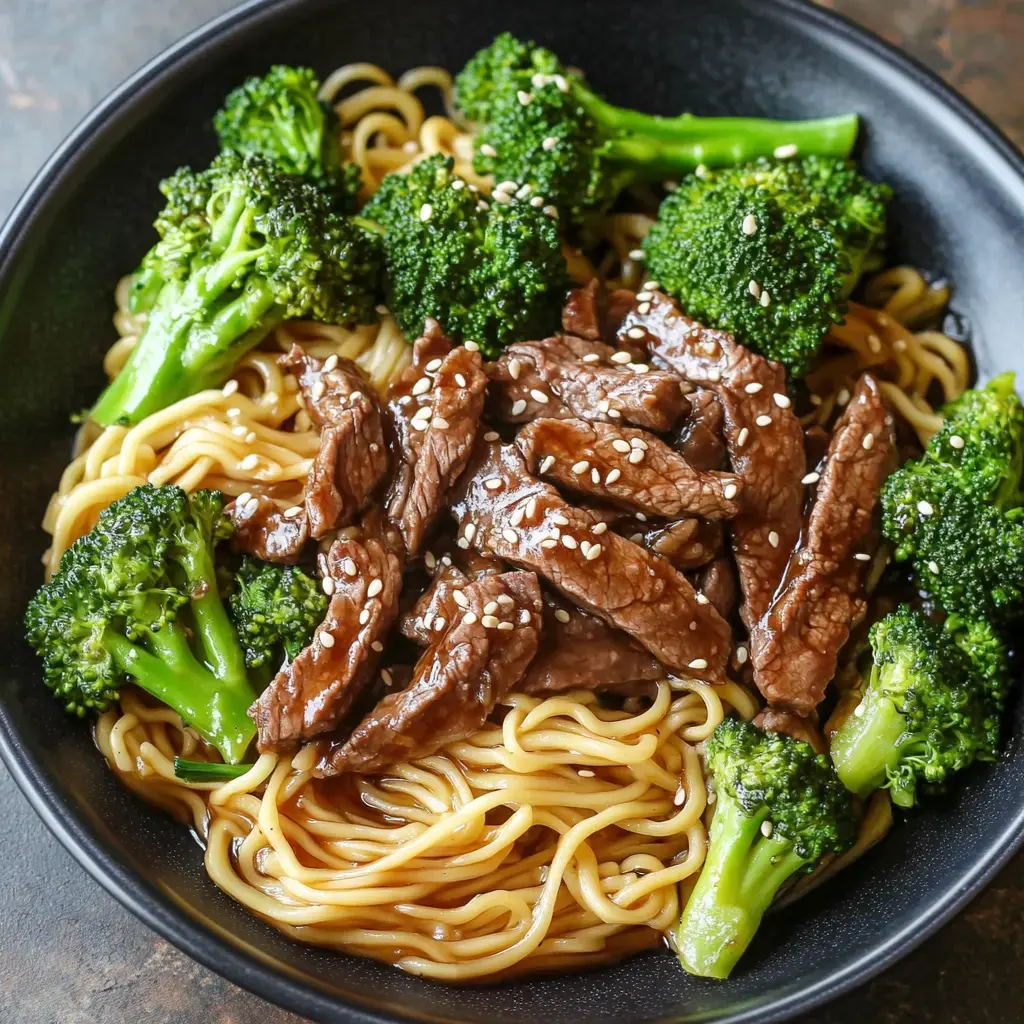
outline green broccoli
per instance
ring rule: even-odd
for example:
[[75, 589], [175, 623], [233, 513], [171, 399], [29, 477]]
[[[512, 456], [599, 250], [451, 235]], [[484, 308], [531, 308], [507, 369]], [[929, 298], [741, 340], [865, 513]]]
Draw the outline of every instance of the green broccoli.
[[846, 160], [811, 157], [797, 161], [757, 163], [688, 177], [663, 203], [643, 246], [649, 273], [691, 316], [735, 334], [745, 345], [782, 364], [794, 375], [803, 375], [832, 323], [842, 321], [848, 295], [863, 272], [879, 266], [890, 188], [867, 181]]
[[856, 115], [804, 122], [780, 122], [744, 118], [658, 117], [611, 105], [599, 97], [576, 76], [568, 72], [553, 52], [504, 33], [471, 59], [456, 78], [456, 101], [468, 119], [480, 123], [474, 166], [480, 172], [528, 186], [556, 206], [567, 223], [584, 224], [609, 207], [621, 190], [635, 180], [654, 180], [695, 170], [699, 166], [729, 165], [771, 155], [783, 147], [804, 153], [848, 157], [859, 129]]
[[218, 386], [227, 378], [240, 358], [285, 318], [304, 317], [340, 324], [369, 321], [373, 316], [377, 275], [377, 250], [365, 232], [349, 219], [332, 211], [324, 193], [315, 186], [279, 173], [261, 157], [222, 154], [202, 173], [183, 169], [161, 186], [169, 202], [158, 222], [163, 236], [143, 263], [137, 286], [148, 301], [153, 298], [145, 329], [122, 371], [100, 397], [91, 415], [98, 424], [130, 423], [206, 387]]
[[694, 975], [726, 979], [754, 937], [763, 916], [783, 883], [794, 875], [810, 871], [825, 853], [842, 853], [854, 843], [857, 830], [851, 798], [838, 781], [826, 757], [816, 754], [808, 743], [779, 734], [762, 732], [750, 723], [725, 718], [708, 740], [706, 757], [717, 798], [710, 830], [708, 856], [671, 938], [684, 968]]
[[412, 338], [422, 332], [425, 316], [435, 317], [450, 337], [476, 342], [489, 358], [513, 341], [547, 336], [559, 326], [561, 305], [570, 284], [554, 220], [528, 201], [488, 202], [453, 172], [453, 160], [436, 155], [417, 164], [409, 174], [388, 174], [375, 196], [356, 219], [378, 233], [383, 250], [386, 302], [403, 331]]
[[316, 581], [298, 568], [268, 563], [246, 556], [235, 576], [235, 589], [229, 599], [229, 612], [245, 652], [246, 665], [252, 669], [265, 667], [281, 660], [282, 654], [290, 661], [308, 644], [316, 627], [323, 620], [328, 599]]
[[237, 763], [247, 752], [256, 730], [246, 711], [259, 694], [247, 676], [244, 654], [218, 592], [214, 556], [216, 544], [230, 532], [220, 492], [200, 491], [189, 496], [178, 487], [142, 485], [104, 509], [92, 531], [76, 541], [63, 556], [57, 574], [32, 598], [26, 614], [26, 636], [43, 660], [45, 682], [71, 714], [104, 711], [117, 698], [125, 677], [173, 709], [230, 763]]
[[984, 388], [968, 393], [945, 409], [946, 421], [921, 458], [907, 462], [887, 479], [882, 491], [883, 533], [895, 544], [894, 557], [898, 562], [912, 560], [917, 583], [947, 612], [1000, 626], [1019, 615], [1024, 593], [1024, 514], [1020, 481], [1024, 452], [1024, 411], [1014, 391], [1012, 374], [1001, 375]]
[[282, 172], [310, 179], [329, 192], [341, 212], [353, 212], [361, 181], [359, 168], [353, 164], [342, 165], [337, 134], [337, 119], [332, 108], [318, 99], [319, 82], [312, 69], [275, 64], [263, 77], [252, 76], [228, 95], [223, 106], [213, 119], [222, 150], [244, 155], [254, 154], [273, 161]]
[[896, 805], [909, 808], [917, 802], [919, 785], [938, 786], [976, 760], [992, 760], [997, 756], [1000, 728], [999, 713], [1006, 677], [1001, 675], [1005, 662], [989, 648], [983, 655], [996, 672], [988, 676], [977, 671], [967, 652], [977, 639], [957, 640], [955, 622], [950, 629], [904, 604], [870, 629], [873, 663], [860, 703], [832, 738], [831, 755], [840, 779], [855, 795], [866, 796], [874, 789], [886, 787]]

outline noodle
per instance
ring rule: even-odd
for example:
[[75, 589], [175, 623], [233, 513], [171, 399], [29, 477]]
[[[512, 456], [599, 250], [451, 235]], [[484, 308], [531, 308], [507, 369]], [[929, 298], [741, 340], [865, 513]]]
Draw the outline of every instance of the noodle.
[[[130, 790], [189, 824], [205, 844], [205, 868], [216, 885], [285, 934], [301, 941], [384, 959], [427, 977], [453, 982], [507, 976], [521, 970], [576, 968], [652, 945], [680, 916], [679, 884], [698, 873], [705, 854], [709, 803], [698, 748], [730, 709], [749, 720], [759, 706], [743, 685], [660, 682], [653, 703], [630, 698], [619, 711], [604, 707], [591, 691], [540, 700], [515, 693], [505, 699], [500, 720], [420, 761], [396, 765], [384, 776], [313, 779], [318, 745], [309, 744], [292, 757], [264, 753], [242, 777], [226, 782], [187, 783], [174, 775], [173, 758], [215, 759], [216, 755], [174, 712], [130, 687], [96, 723], [95, 740], [112, 769]], [[269, 496], [282, 509], [298, 503], [320, 439], [301, 403], [296, 379], [279, 368], [275, 357], [295, 344], [321, 359], [335, 353], [356, 360], [381, 392], [410, 361], [410, 348], [393, 318], [382, 309], [380, 324], [353, 329], [289, 321], [243, 359], [223, 389], [201, 391], [129, 427], [85, 425], [43, 521], [53, 540], [44, 560], [49, 577], [70, 545], [94, 525], [101, 510], [142, 482]], [[925, 441], [941, 422], [929, 397], [954, 398], [968, 385], [970, 368], [961, 346], [939, 332], [918, 329], [944, 308], [949, 291], [930, 287], [910, 268], [896, 268], [869, 282], [867, 295], [882, 311], [854, 304], [846, 321], [831, 332], [829, 355], [807, 379], [819, 403], [808, 420], [826, 423], [857, 375], [867, 367], [881, 373], [894, 406]], [[349, 64], [327, 77], [320, 95], [338, 111], [343, 155], [360, 167], [364, 200], [390, 171], [406, 171], [430, 153], [446, 153], [471, 186], [489, 192], [491, 181], [473, 172], [471, 135], [454, 111], [452, 76], [444, 68], [416, 67], [397, 80], [373, 64]], [[605, 220], [606, 258], [596, 266], [574, 249], [565, 253], [573, 276], [635, 289], [643, 279], [644, 263], [633, 254], [653, 222], [645, 213], [616, 213]], [[112, 379], [124, 364], [146, 321], [128, 310], [129, 279], [117, 284], [114, 323], [120, 337], [107, 352], [103, 368]], [[448, 116], [428, 116], [416, 93], [427, 86], [438, 90]], [[864, 844], [885, 830], [880, 811]]]

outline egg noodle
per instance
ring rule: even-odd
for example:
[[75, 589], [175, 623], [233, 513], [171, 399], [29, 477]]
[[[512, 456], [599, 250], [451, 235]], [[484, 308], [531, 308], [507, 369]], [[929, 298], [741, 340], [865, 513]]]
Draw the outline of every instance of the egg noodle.
[[[632, 698], [618, 711], [603, 706], [592, 692], [579, 692], [541, 700], [514, 693], [503, 700], [494, 722], [429, 758], [395, 766], [379, 777], [312, 778], [318, 744], [310, 743], [292, 757], [264, 753], [244, 776], [225, 783], [187, 783], [175, 777], [172, 758], [215, 759], [216, 755], [173, 711], [131, 688], [96, 724], [95, 740], [111, 767], [131, 790], [189, 824], [205, 844], [205, 866], [213, 882], [253, 912], [297, 940], [384, 959], [434, 979], [464, 981], [542, 968], [572, 969], [652, 945], [677, 920], [681, 885], [698, 872], [705, 854], [709, 803], [698, 748], [730, 710], [750, 719], [759, 705], [743, 685], [674, 680], [659, 683], [653, 703]], [[377, 324], [352, 330], [308, 322], [287, 322], [243, 359], [224, 388], [195, 394], [129, 427], [84, 427], [43, 522], [53, 541], [44, 561], [49, 576], [69, 545], [92, 527], [102, 509], [143, 482], [267, 495], [283, 509], [299, 502], [319, 438], [300, 402], [297, 381], [277, 367], [276, 356], [296, 343], [322, 359], [332, 353], [356, 359], [380, 391], [409, 363], [409, 345], [386, 310]], [[924, 442], [941, 420], [928, 398], [952, 399], [970, 382], [967, 357], [956, 341], [920, 326], [935, 319], [949, 296], [907, 267], [889, 270], [868, 284], [869, 307], [854, 304], [845, 322], [832, 330], [826, 357], [808, 378], [816, 403], [807, 421], [826, 423], [863, 368], [879, 373], [895, 406]], [[321, 93], [339, 112], [342, 150], [362, 170], [364, 199], [384, 177], [438, 151], [454, 157], [458, 173], [486, 192], [492, 182], [472, 171], [472, 137], [452, 109], [452, 76], [442, 68], [418, 67], [396, 80], [374, 64], [351, 64], [328, 76]], [[638, 247], [652, 220], [640, 213], [607, 217], [608, 258], [598, 267], [567, 250], [570, 270], [583, 281], [593, 274], [634, 289], [644, 278]], [[116, 291], [118, 339], [103, 362], [111, 379], [123, 365], [145, 322], [127, 311], [128, 279]], [[448, 116], [427, 116], [417, 91], [437, 88]], [[867, 840], [878, 837], [889, 817], [875, 814]]]

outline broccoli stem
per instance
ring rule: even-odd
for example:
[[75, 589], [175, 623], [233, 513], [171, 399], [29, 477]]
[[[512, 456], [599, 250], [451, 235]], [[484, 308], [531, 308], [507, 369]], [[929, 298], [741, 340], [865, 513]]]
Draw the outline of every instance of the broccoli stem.
[[245, 756], [255, 734], [255, 726], [246, 711], [256, 696], [248, 686], [233, 686], [215, 675], [194, 657], [180, 624], [172, 623], [148, 634], [146, 642], [153, 650], [132, 642], [112, 629], [105, 631], [104, 642], [119, 669], [134, 680], [138, 686], [180, 714], [182, 719], [218, 750], [225, 762], [236, 764]]
[[656, 119], [666, 124], [681, 123], [680, 131], [638, 131], [609, 141], [602, 150], [608, 158], [643, 171], [653, 177], [691, 172], [700, 165], [719, 166], [744, 163], [763, 157], [771, 157], [780, 146], [794, 144], [799, 152], [810, 152], [821, 156], [848, 157], [856, 137], [858, 118], [854, 115], [804, 122], [776, 122], [734, 118], [705, 119], [684, 115], [683, 119]]
[[676, 929], [673, 943], [684, 969], [697, 976], [726, 979], [756, 934], [762, 918], [783, 882], [804, 865], [805, 861], [795, 853], [788, 841], [762, 836], [761, 827], [769, 814], [763, 806], [750, 815], [730, 796], [720, 793], [710, 831], [708, 854]]
[[[855, 113], [819, 119], [787, 122], [745, 117], [703, 117], [687, 113], [672, 117], [650, 115], [612, 105], [583, 89], [577, 88], [575, 95], [589, 115], [611, 135], [628, 134], [671, 143], [701, 145], [710, 140], [732, 142], [739, 148], [728, 151], [736, 154], [732, 159], [744, 162], [762, 156], [771, 156], [779, 146], [796, 145], [801, 154], [813, 153], [822, 156], [849, 157], [859, 129], [859, 118]], [[715, 157], [708, 157], [703, 161], [710, 164]]]
[[[879, 694], [869, 685], [859, 708], [860, 714], [850, 714], [833, 738], [830, 751], [838, 776], [846, 788], [858, 796], [865, 797], [875, 790], [885, 785], [890, 773], [899, 764], [907, 738], [907, 722], [890, 697]], [[891, 788], [891, 797], [898, 806], [910, 807], [914, 802], [914, 791], [894, 784]]]

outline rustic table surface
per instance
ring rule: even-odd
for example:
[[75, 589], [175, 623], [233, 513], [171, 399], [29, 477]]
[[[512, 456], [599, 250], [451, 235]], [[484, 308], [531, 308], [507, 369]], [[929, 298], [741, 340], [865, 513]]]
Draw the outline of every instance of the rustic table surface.
[[[10, 1024], [299, 1024], [300, 1019], [240, 990], [195, 963], [149, 931], [85, 875], [45, 829], [0, 766], [0, 1021]], [[68, 130], [108, 91], [151, 56], [201, 22], [231, 7], [231, 0], [1, 0], [0, 21], [0, 218], [7, 212], [33, 173]], [[803, 1021], [835, 1024], [906, 1022], [1017, 1024], [1024, 1019], [1024, 856], [1020, 856], [955, 920], [895, 968]], [[942, 75], [996, 121], [1020, 145], [1024, 145], [1024, 2], [1020, 0], [825, 0], [832, 6], [892, 40]]]

